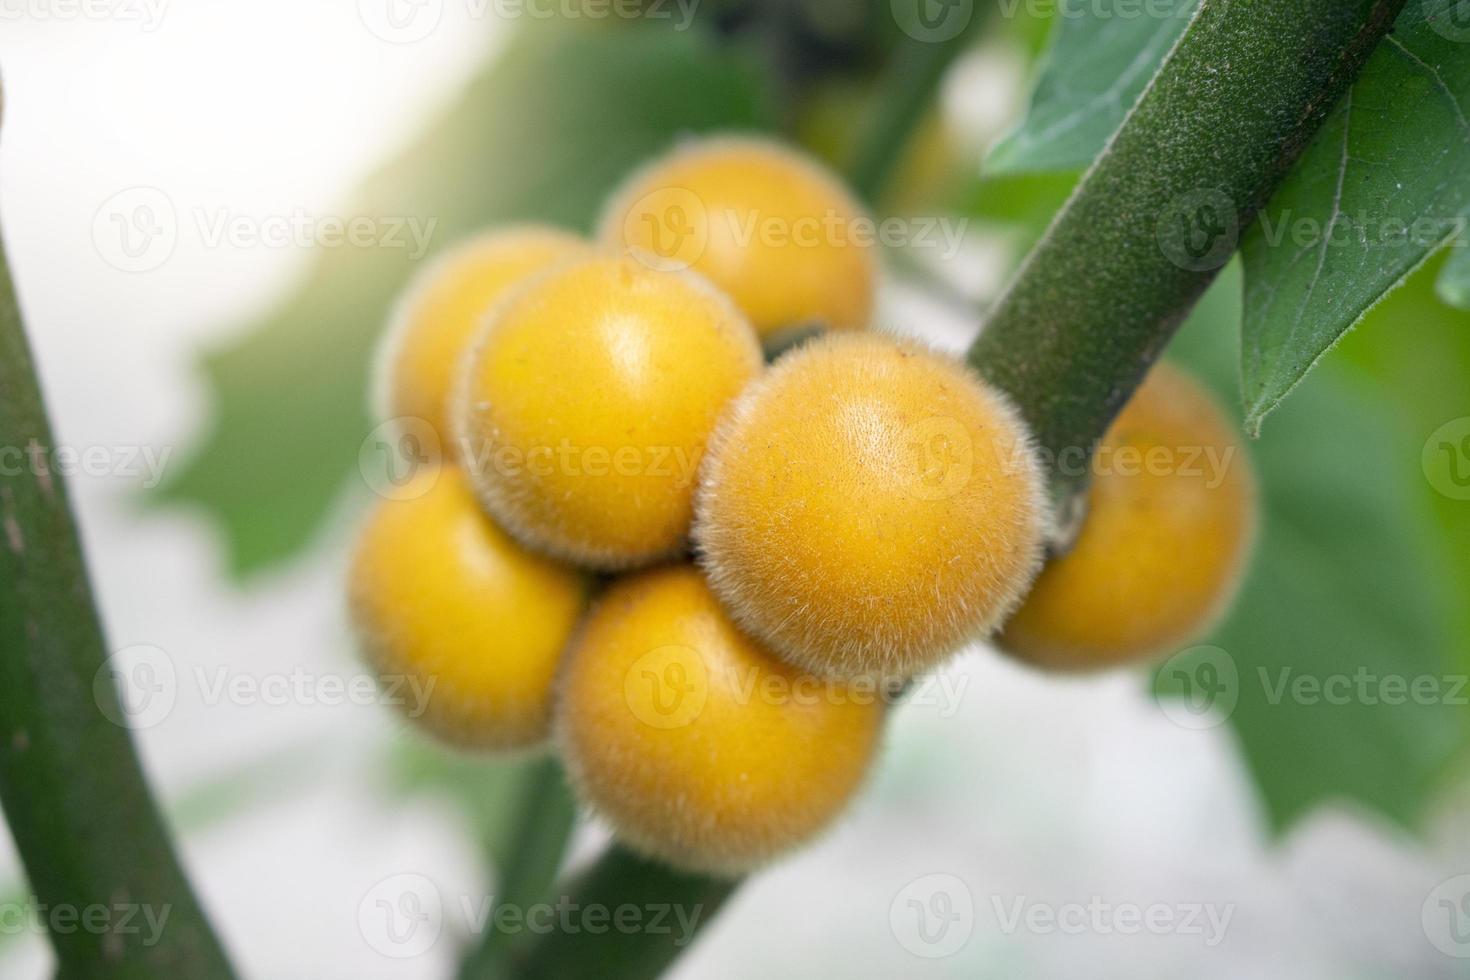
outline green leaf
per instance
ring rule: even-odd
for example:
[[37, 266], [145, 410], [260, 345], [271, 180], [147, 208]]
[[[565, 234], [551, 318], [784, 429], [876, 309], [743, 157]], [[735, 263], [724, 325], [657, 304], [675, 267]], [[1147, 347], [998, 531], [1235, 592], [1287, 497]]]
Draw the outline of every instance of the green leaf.
[[[1352, 801], [1412, 826], [1461, 740], [1463, 709], [1449, 703], [1462, 668], [1448, 614], [1449, 569], [1436, 542], [1433, 516], [1425, 503], [1417, 455], [1401, 453], [1404, 437], [1382, 392], [1337, 365], [1284, 409], [1270, 431], [1251, 446], [1262, 489], [1263, 517], [1252, 567], [1231, 615], [1208, 641], [1228, 656], [1187, 653], [1161, 667], [1156, 689], [1164, 697], [1180, 696], [1184, 684], [1207, 660], [1232, 689], [1230, 719], [1275, 826], [1284, 827], [1322, 801]], [[1230, 266], [1170, 350], [1222, 393], [1234, 393], [1235, 344], [1229, 331], [1239, 314], [1237, 265]], [[1429, 703], [1388, 704], [1399, 684], [1411, 685], [1421, 678], [1440, 693]]]
[[[1341, 360], [1383, 393], [1387, 408], [1402, 435], [1396, 450], [1397, 459], [1422, 466], [1426, 454], [1442, 464], [1443, 432], [1470, 418], [1466, 379], [1470, 377], [1470, 314], [1444, 306], [1435, 295], [1436, 276], [1442, 285], [1445, 268], [1455, 261], [1456, 251], [1446, 261], [1434, 259], [1369, 313], [1362, 328], [1347, 335], [1339, 349]], [[1415, 482], [1421, 499], [1434, 511], [1436, 536], [1432, 550], [1447, 557], [1451, 596], [1456, 602], [1460, 670], [1470, 672], [1470, 507], [1462, 473], [1470, 460], [1463, 455], [1463, 442], [1456, 438], [1461, 450], [1459, 482], [1448, 465], [1421, 471]], [[1461, 719], [1470, 733], [1470, 711]]]
[[1450, 257], [1441, 270], [1436, 286], [1437, 294], [1443, 302], [1461, 310], [1470, 310], [1470, 248], [1470, 244], [1461, 239], [1450, 254]]
[[1091, 450], [1147, 369], [1235, 250], [1237, 234], [1275, 190], [1391, 27], [1406, 0], [1203, 0], [1193, 19], [1036, 247], [1032, 249], [968, 353], [970, 363], [1014, 400], [1039, 446], [1049, 454], [1051, 496], [1062, 503], [1081, 493], [1084, 469], [1054, 463]]
[[[544, 220], [582, 229], [589, 227], [605, 195], [632, 168], [683, 132], [765, 126], [771, 119], [764, 78], [736, 54], [715, 47], [697, 31], [677, 32], [651, 27], [601, 31], [548, 28], [523, 32], [470, 87], [456, 106], [366, 185], [347, 214], [433, 222], [432, 249], [439, 249], [495, 221]], [[417, 265], [406, 248], [346, 248], [323, 250], [303, 287], [238, 342], [205, 358], [204, 368], [216, 398], [215, 421], [202, 448], [163, 493], [163, 500], [202, 506], [226, 534], [231, 569], [240, 574], [289, 557], [307, 542], [356, 466], [358, 447], [371, 428], [365, 394], [371, 354], [396, 295]]]
[[1383, 296], [1461, 230], [1470, 205], [1470, 31], [1457, 32], [1450, 15], [1459, 0], [1426, 0], [1408, 5], [1350, 90], [1249, 232], [1243, 245], [1247, 281], [1242, 369], [1249, 427], [1253, 432], [1335, 342]]
[[1134, 0], [1061, 0], [1050, 46], [1041, 63], [1039, 74], [1025, 118], [991, 152], [985, 165], [990, 174], [1079, 170], [1090, 163], [1122, 121], [1188, 23], [1200, 0], [1160, 0], [1141, 6]]

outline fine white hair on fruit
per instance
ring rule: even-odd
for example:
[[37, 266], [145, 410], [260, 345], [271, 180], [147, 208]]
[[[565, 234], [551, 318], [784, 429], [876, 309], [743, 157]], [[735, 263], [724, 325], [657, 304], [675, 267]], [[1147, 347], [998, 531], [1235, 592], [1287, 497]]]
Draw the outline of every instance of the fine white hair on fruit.
[[[712, 437], [696, 499], [695, 543], [712, 585], [739, 624], [801, 669], [828, 675], [901, 677], [934, 666], [963, 644], [991, 633], [1016, 608], [1042, 564], [1049, 509], [1042, 469], [1026, 427], [1010, 401], [957, 361], [915, 342], [868, 334], [824, 336], [786, 355], [728, 409]], [[964, 479], [934, 492], [913, 492], [917, 467], [907, 451], [947, 445], [967, 441]]]

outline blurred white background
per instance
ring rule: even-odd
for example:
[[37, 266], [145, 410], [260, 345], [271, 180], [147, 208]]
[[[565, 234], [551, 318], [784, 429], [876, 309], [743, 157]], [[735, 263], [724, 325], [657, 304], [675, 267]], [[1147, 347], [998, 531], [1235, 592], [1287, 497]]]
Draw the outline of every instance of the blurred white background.
[[[1470, 962], [1438, 951], [1420, 919], [1435, 885], [1470, 868], [1470, 794], [1441, 813], [1428, 845], [1351, 812], [1323, 811], [1274, 842], [1226, 725], [1197, 730], [1177, 726], [1148, 693], [1141, 674], [1074, 682], [1042, 680], [980, 649], [966, 654], [930, 700], [897, 712], [882, 767], [862, 801], [826, 841], [748, 884], [675, 971], [678, 978], [941, 977], [1437, 978], [1470, 976]], [[138, 187], [160, 190], [179, 211], [251, 216], [332, 215], [361, 176], [446, 101], [496, 42], [495, 27], [448, 3], [441, 28], [411, 46], [386, 43], [367, 29], [353, 0], [159, 0], [100, 4], [94, 17], [60, 0], [0, 0], [0, 62], [5, 84], [0, 196], [7, 245], [61, 445], [148, 448], [177, 466], [206, 426], [211, 408], [195, 360], [280, 299], [305, 271], [302, 246], [212, 244], [185, 220], [170, 258], [149, 272], [121, 272], [99, 250], [93, 223], [113, 195]], [[397, 722], [380, 706], [232, 703], [200, 688], [199, 676], [357, 675], [341, 608], [343, 549], [363, 496], [350, 497], [307, 557], [242, 589], [225, 578], [218, 540], [203, 519], [139, 507], [143, 476], [77, 476], [71, 483], [112, 645], [160, 647], [181, 673], [176, 703], [137, 737], [161, 796], [175, 804], [208, 787], [238, 788], [240, 796], [185, 824], [182, 845], [192, 874], [243, 974], [255, 978], [448, 977], [464, 906], [492, 893], [466, 829], [450, 809], [386, 795], [377, 771]], [[359, 907], [377, 882], [404, 873], [428, 876], [444, 898], [444, 934], [420, 957], [388, 959], [359, 930]], [[45, 977], [52, 971], [43, 936], [24, 930], [0, 938], [0, 976]], [[970, 327], [893, 288], [885, 320], [899, 326], [912, 314], [934, 337], [959, 345]], [[17, 859], [0, 855], [0, 901], [27, 895]], [[1166, 934], [1121, 927], [1128, 908], [1171, 916]], [[945, 941], [925, 943], [914, 915], [951, 910]], [[975, 242], [971, 282], [995, 281], [995, 250]], [[1020, 64], [1001, 58], [965, 68], [991, 78]], [[1063, 915], [1056, 929], [1036, 925], [1035, 907]], [[960, 105], [957, 115], [984, 123], [994, 112]], [[602, 838], [588, 826], [578, 852], [585, 858]]]

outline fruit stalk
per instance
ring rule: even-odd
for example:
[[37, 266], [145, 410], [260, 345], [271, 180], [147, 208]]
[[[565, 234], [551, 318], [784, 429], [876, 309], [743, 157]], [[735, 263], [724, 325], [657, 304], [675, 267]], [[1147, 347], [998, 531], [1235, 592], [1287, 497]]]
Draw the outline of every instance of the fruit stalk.
[[[738, 886], [738, 880], [681, 872], [638, 856], [616, 843], [596, 863], [570, 884], [558, 903], [570, 911], [556, 916], [554, 929], [538, 936], [512, 964], [514, 976], [523, 980], [570, 980], [607, 976], [614, 964], [618, 978], [657, 978], [687, 948], [698, 929], [711, 919]], [[588, 910], [596, 910], [607, 922], [615, 922], [619, 910], [637, 909], [645, 928], [611, 927], [594, 932], [582, 926], [581, 915]]]
[[[227, 978], [233, 974], [185, 877], [143, 773], [128, 729], [108, 718], [125, 719], [106, 660], [106, 649], [63, 479], [48, 468], [53, 441], [3, 248], [0, 242], [0, 447], [31, 462], [0, 471], [0, 801], [27, 873], [32, 894], [46, 913], [69, 915], [72, 929], [50, 931], [61, 977], [154, 978], [158, 977]], [[93, 909], [107, 909], [106, 928], [82, 927], [98, 915]], [[121, 928], [151, 917], [162, 929]]]
[[969, 351], [969, 362], [1016, 400], [1050, 466], [1053, 495], [1064, 515], [1086, 484], [1092, 449], [1235, 248], [1240, 234], [1262, 207], [1394, 21], [1405, 0], [1206, 0], [1127, 118], [1024, 263]]

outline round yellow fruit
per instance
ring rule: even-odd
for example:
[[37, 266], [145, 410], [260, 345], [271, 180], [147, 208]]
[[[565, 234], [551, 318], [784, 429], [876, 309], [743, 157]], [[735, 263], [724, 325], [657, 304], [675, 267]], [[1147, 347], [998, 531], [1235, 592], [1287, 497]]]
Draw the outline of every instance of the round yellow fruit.
[[556, 263], [592, 251], [590, 244], [570, 233], [546, 226], [514, 226], [485, 234], [457, 246], [431, 264], [408, 291], [395, 312], [392, 325], [380, 349], [376, 399], [378, 416], [390, 419], [421, 419], [428, 423], [445, 456], [455, 458], [448, 405], [458, 365], [485, 313], [516, 283]]
[[461, 378], [457, 422], [477, 491], [490, 513], [528, 546], [584, 565], [604, 569], [632, 568], [679, 552], [687, 539], [699, 463], [720, 412], [762, 368], [759, 344], [750, 326], [728, 300], [695, 275], [658, 272], [626, 257], [600, 257], [563, 265], [512, 294], [488, 320]]
[[588, 582], [578, 572], [521, 548], [483, 514], [461, 473], [453, 466], [423, 471], [403, 499], [381, 501], [363, 529], [350, 567], [350, 610], [363, 655], [379, 675], [386, 695], [412, 720], [447, 743], [469, 748], [504, 749], [527, 747], [543, 741], [549, 732], [555, 672], [587, 602]]
[[1003, 648], [1039, 666], [1063, 669], [1105, 668], [1168, 653], [1202, 637], [1232, 600], [1252, 546], [1257, 509], [1254, 473], [1233, 425], [1197, 382], [1174, 367], [1157, 364], [1111, 427], [1095, 454], [1087, 515], [1072, 550], [1050, 562], [998, 640]]
[[642, 572], [615, 582], [593, 610], [567, 661], [560, 686], [557, 737], [572, 782], [585, 802], [605, 817], [628, 845], [681, 868], [724, 874], [742, 873], [809, 839], [831, 823], [860, 786], [877, 752], [885, 707], [880, 691], [804, 676], [771, 655], [732, 623], [695, 567], [680, 565]]
[[1040, 468], [1023, 425], [1007, 401], [958, 362], [913, 344], [872, 335], [830, 335], [781, 358], [727, 413], [711, 446], [698, 499], [695, 536], [713, 585], [738, 622], [797, 666], [821, 674], [904, 676], [935, 666], [966, 641], [981, 636], [1011, 611], [1039, 567], [1047, 515]]
[[878, 275], [873, 222], [837, 179], [818, 163], [773, 142], [751, 138], [714, 138], [685, 144], [636, 173], [612, 199], [601, 221], [599, 237], [613, 247], [630, 250], [666, 267], [694, 268], [724, 290], [749, 317], [762, 336], [815, 325], [845, 331], [867, 327], [872, 316]]

